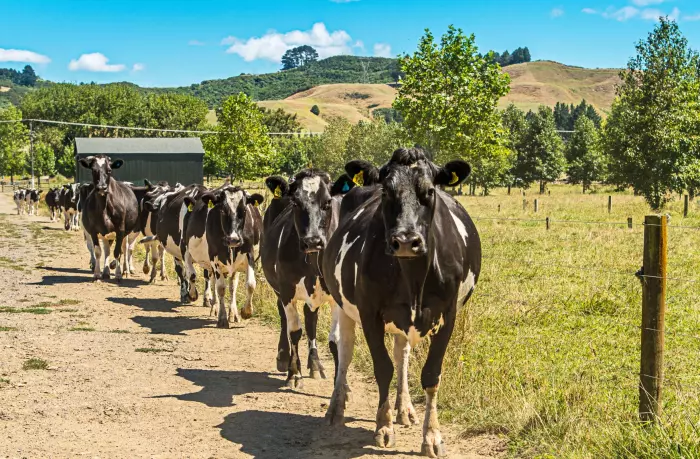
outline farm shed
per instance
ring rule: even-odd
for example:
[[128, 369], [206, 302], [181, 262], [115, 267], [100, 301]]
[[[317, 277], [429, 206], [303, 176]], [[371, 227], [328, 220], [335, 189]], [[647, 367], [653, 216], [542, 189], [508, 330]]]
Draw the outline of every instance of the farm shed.
[[[109, 156], [112, 160], [119, 159], [124, 160], [124, 164], [121, 168], [113, 170], [113, 176], [119, 180], [131, 182], [138, 185], [142, 185], [144, 179], [154, 182], [165, 180], [171, 185], [178, 182], [186, 185], [194, 183], [203, 183], [203, 160], [204, 152], [201, 140], [197, 138], [75, 138], [75, 152], [77, 157], [81, 158], [100, 154]], [[91, 171], [79, 165], [76, 160], [76, 181], [81, 182], [88, 182], [92, 180]]]

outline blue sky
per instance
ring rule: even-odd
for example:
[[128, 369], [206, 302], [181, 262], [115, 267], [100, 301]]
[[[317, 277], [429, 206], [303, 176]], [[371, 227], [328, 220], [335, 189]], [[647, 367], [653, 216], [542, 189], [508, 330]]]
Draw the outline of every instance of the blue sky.
[[279, 68], [279, 59], [284, 50], [299, 44], [309, 44], [317, 48], [323, 57], [335, 54], [384, 55], [412, 52], [426, 27], [439, 36], [451, 23], [475, 35], [480, 49], [501, 51], [527, 45], [534, 59], [546, 59], [586, 67], [623, 67], [634, 52], [634, 43], [648, 34], [660, 13], [676, 18], [693, 48], [700, 49], [700, 0], [454, 0], [386, 0], [212, 1], [144, 0], [138, 1], [0, 0], [0, 67], [20, 68], [27, 63], [33, 64], [40, 76], [54, 81], [89, 82], [131, 81], [143, 86], [176, 86], [246, 73], [272, 72]]

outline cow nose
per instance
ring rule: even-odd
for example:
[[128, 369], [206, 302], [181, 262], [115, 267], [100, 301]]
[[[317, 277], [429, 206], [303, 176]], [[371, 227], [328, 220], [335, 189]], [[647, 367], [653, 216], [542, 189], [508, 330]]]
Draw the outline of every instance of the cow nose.
[[425, 245], [422, 237], [418, 233], [412, 232], [399, 232], [391, 236], [390, 245], [394, 256], [401, 257], [415, 257], [424, 254], [426, 251]]
[[325, 243], [320, 236], [310, 236], [303, 239], [304, 250], [308, 253], [309, 252], [314, 252], [322, 250], [325, 248]]
[[226, 242], [229, 247], [237, 247], [241, 245], [241, 240], [239, 236], [237, 235], [232, 235], [227, 237], [226, 238]]

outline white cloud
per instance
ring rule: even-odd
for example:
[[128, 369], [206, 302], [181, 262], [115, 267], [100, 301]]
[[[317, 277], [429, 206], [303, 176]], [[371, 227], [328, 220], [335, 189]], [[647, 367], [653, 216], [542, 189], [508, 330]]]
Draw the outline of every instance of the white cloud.
[[123, 64], [108, 64], [109, 59], [101, 53], [82, 54], [77, 60], [74, 59], [70, 61], [68, 68], [72, 71], [76, 71], [81, 70], [93, 72], [120, 72], [125, 70], [126, 66]]
[[553, 9], [552, 9], [550, 14], [552, 18], [557, 18], [562, 16], [566, 13], [565, 12], [562, 8], [555, 8]]
[[700, 13], [693, 15], [688, 15], [682, 16], [682, 20], [691, 22], [694, 21], [700, 21]]
[[592, 8], [583, 8], [582, 11], [583, 13], [588, 14], [598, 14], [598, 11]]
[[[666, 16], [665, 13], [657, 9], [643, 9], [640, 15], [641, 19], [647, 20], [651, 20], [655, 21], [662, 17]], [[680, 13], [679, 9], [676, 6], [668, 16], [671, 20], [678, 20]]]
[[145, 70], [145, 65], [141, 63], [135, 63], [132, 68], [133, 73], [134, 72], [137, 72]]
[[365, 49], [365, 46], [363, 41], [362, 40], [358, 40], [351, 46], [354, 48], [356, 48], [362, 51], [366, 50]]
[[359, 1], [361, 0], [330, 0], [331, 2], [341, 4], [346, 3], [350, 3]]
[[204, 46], [205, 44], [204, 42], [197, 40], [190, 40], [188, 43], [189, 46]]
[[389, 44], [383, 43], [376, 43], [373, 48], [375, 58], [376, 57], [383, 57], [387, 58], [392, 57], [391, 51], [391, 47]]
[[0, 62], [18, 62], [38, 64], [46, 64], [52, 61], [49, 57], [28, 50], [6, 49], [0, 48]]
[[261, 37], [252, 37], [244, 40], [231, 36], [224, 38], [220, 44], [225, 45], [230, 45], [226, 52], [239, 55], [247, 62], [262, 59], [274, 62], [280, 62], [283, 55], [289, 49], [303, 45], [309, 45], [315, 48], [321, 58], [344, 54], [352, 54], [352, 39], [348, 33], [343, 30], [329, 32], [324, 23], [315, 23], [310, 31], [296, 30], [282, 34], [274, 31], [269, 32]]
[[626, 21], [635, 17], [639, 15], [640, 11], [636, 8], [631, 6], [627, 6], [619, 9], [611, 8], [602, 13], [602, 16], [607, 19], [613, 19], [622, 22]]
[[664, 3], [664, 2], [668, 0], [632, 0], [632, 3], [638, 6], [642, 7]]

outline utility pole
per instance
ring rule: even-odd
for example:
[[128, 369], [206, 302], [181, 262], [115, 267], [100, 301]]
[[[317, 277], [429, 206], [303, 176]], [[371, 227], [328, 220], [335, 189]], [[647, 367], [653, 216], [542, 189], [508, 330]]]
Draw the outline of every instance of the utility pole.
[[31, 173], [31, 183], [30, 188], [33, 189], [35, 185], [34, 180], [34, 139], [33, 122], [30, 121], [30, 151]]

